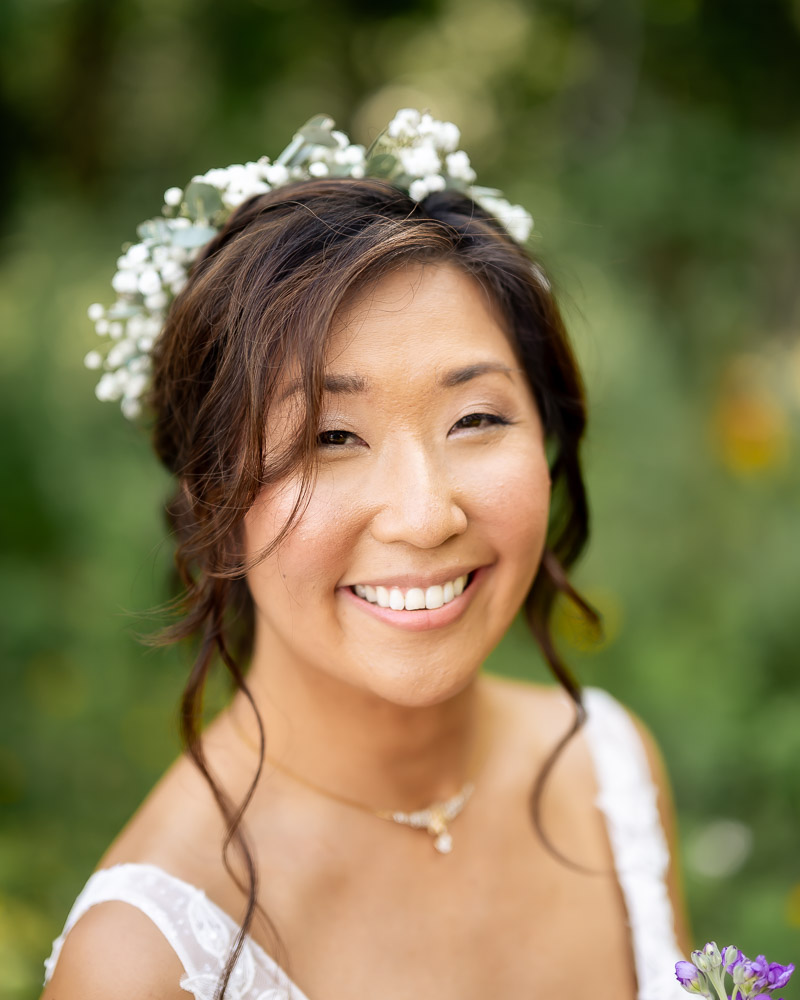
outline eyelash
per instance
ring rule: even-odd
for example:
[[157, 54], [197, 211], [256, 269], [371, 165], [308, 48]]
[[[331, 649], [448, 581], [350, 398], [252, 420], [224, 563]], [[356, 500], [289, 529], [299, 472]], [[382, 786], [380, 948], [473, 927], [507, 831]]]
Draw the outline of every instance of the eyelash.
[[[464, 421], [477, 418], [482, 422], [487, 421], [489, 426], [504, 426], [511, 425], [511, 421], [497, 414], [478, 412], [474, 412], [459, 419], [453, 427], [463, 426]], [[357, 436], [352, 432], [340, 429], [324, 430], [318, 436], [318, 445], [322, 448], [337, 448], [347, 445], [347, 441], [332, 442], [323, 439], [329, 435], [343, 435], [348, 438]], [[463, 429], [482, 429], [474, 426]]]

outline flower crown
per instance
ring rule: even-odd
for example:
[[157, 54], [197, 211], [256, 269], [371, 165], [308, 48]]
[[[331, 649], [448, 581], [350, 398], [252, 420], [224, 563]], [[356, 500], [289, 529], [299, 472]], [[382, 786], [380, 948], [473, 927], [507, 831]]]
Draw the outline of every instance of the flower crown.
[[215, 236], [236, 208], [248, 199], [292, 182], [323, 177], [384, 178], [419, 203], [430, 193], [447, 188], [463, 192], [496, 218], [514, 240], [525, 243], [534, 224], [526, 209], [509, 203], [498, 190], [475, 186], [476, 175], [465, 152], [459, 149], [460, 131], [453, 123], [439, 121], [414, 109], [402, 109], [369, 148], [351, 142], [346, 134], [334, 129], [334, 120], [322, 114], [309, 120], [274, 161], [265, 156], [256, 161], [212, 169], [194, 177], [185, 189], [173, 187], [165, 191], [162, 215], [137, 226], [139, 241], [128, 245], [117, 262], [117, 270], [111, 283], [118, 300], [107, 308], [96, 302], [87, 310], [98, 334], [106, 339], [106, 351], [91, 350], [83, 360], [88, 369], [104, 369], [94, 393], [101, 401], [119, 401], [124, 415], [131, 420], [141, 413], [141, 399], [149, 383], [152, 347], [162, 328], [167, 308], [186, 283], [189, 269], [205, 244]]

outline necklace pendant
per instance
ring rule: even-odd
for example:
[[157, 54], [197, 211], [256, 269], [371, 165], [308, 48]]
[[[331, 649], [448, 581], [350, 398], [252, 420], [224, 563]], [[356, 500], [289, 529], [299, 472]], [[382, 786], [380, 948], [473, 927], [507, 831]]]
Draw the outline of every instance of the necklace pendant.
[[434, 837], [434, 847], [439, 853], [446, 854], [451, 852], [452, 848], [452, 837], [447, 829], [445, 813], [445, 808], [443, 804], [437, 804], [431, 808], [431, 817], [427, 828], [429, 833]]
[[450, 853], [452, 850], [452, 837], [448, 831], [444, 829], [436, 838], [434, 842], [434, 847], [439, 853], [446, 854]]

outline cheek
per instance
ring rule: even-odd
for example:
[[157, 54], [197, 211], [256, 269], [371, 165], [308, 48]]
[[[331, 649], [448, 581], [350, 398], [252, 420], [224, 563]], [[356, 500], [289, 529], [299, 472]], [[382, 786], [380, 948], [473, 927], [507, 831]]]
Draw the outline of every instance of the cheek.
[[516, 553], [527, 561], [533, 556], [537, 564], [544, 546], [547, 531], [550, 503], [550, 475], [544, 450], [537, 447], [533, 449], [522, 449], [498, 457], [471, 486], [472, 517], [484, 525], [500, 548], [512, 555]]
[[[353, 544], [351, 527], [358, 517], [341, 518], [342, 504], [336, 502], [334, 492], [318, 483], [307, 505], [301, 508], [300, 516], [276, 550], [256, 565], [248, 574], [248, 581], [255, 604], [288, 605], [297, 608], [310, 606], [321, 594], [330, 592], [346, 568], [346, 561]], [[291, 484], [269, 494], [263, 494], [245, 517], [245, 543], [248, 558], [253, 558], [276, 539], [289, 518], [299, 495], [299, 485]]]

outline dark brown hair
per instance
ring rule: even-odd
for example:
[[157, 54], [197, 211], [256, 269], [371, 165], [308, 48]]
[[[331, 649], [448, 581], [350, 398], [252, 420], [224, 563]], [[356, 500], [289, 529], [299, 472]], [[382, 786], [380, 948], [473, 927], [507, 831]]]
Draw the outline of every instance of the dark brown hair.
[[[560, 658], [551, 635], [550, 618], [555, 596], [562, 591], [596, 623], [596, 614], [571, 587], [565, 572], [577, 559], [588, 537], [588, 511], [578, 451], [586, 420], [583, 386], [552, 290], [541, 266], [511, 239], [499, 223], [465, 195], [450, 191], [435, 192], [420, 203], [380, 180], [322, 179], [293, 184], [252, 199], [239, 208], [194, 264], [187, 285], [175, 299], [154, 352], [154, 374], [150, 403], [155, 416], [153, 446], [180, 486], [166, 509], [176, 540], [176, 566], [184, 589], [181, 619], [162, 635], [164, 642], [199, 637], [199, 648], [182, 698], [181, 729], [186, 750], [206, 778], [229, 827], [222, 851], [225, 865], [248, 897], [248, 907], [217, 994], [221, 998], [257, 909], [257, 868], [240, 822], [256, 786], [264, 756], [264, 731], [256, 710], [260, 739], [260, 766], [243, 802], [233, 803], [216, 782], [205, 761], [200, 733], [203, 695], [212, 664], [219, 659], [255, 710], [244, 675], [253, 637], [253, 606], [244, 577], [241, 522], [261, 490], [300, 467], [304, 484], [290, 519], [269, 550], [274, 550], [300, 514], [312, 481], [328, 332], [337, 313], [354, 293], [408, 262], [446, 262], [462, 269], [486, 289], [506, 322], [537, 402], [548, 442], [553, 495], [545, 554], [524, 605], [525, 618], [550, 668], [575, 703], [575, 723], [547, 760], [531, 793], [531, 813], [539, 834], [542, 785], [564, 743], [579, 729], [584, 716], [579, 687]], [[300, 375], [307, 416], [298, 432], [278, 448], [266, 439], [272, 403], [289, 366]], [[234, 874], [227, 855], [233, 844], [246, 873], [245, 881]]]

